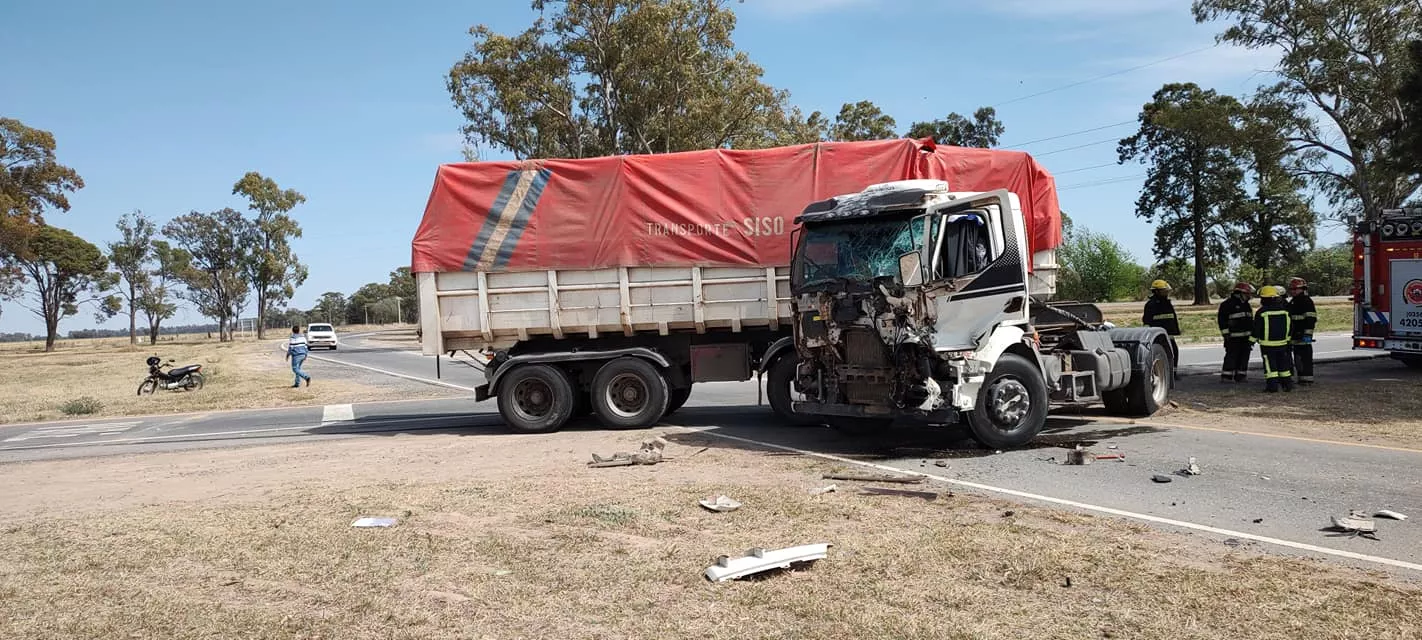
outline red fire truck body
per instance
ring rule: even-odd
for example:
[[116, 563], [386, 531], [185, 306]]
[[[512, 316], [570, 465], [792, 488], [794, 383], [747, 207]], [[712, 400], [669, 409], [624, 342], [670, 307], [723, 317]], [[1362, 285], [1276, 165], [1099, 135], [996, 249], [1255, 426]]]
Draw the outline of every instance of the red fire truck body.
[[1358, 350], [1383, 350], [1412, 368], [1422, 368], [1422, 209], [1385, 210], [1379, 219], [1359, 222], [1355, 229], [1353, 302], [1355, 306], [1353, 349]]

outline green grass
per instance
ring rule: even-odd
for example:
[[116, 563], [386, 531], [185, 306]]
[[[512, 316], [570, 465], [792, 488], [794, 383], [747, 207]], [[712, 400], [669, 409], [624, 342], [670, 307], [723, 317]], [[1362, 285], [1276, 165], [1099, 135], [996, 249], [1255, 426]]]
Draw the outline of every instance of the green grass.
[[[1197, 307], [1176, 303], [1176, 309], [1182, 334], [1177, 339], [1184, 342], [1196, 342], [1220, 340], [1216, 318], [1217, 306]], [[1333, 333], [1350, 331], [1352, 327], [1353, 307], [1349, 304], [1319, 305], [1317, 309], [1319, 317], [1315, 332], [1320, 333]], [[1105, 318], [1118, 326], [1141, 326], [1141, 310], [1137, 309], [1129, 312], [1106, 312]], [[1257, 309], [1258, 305], [1256, 300], [1253, 306]]]

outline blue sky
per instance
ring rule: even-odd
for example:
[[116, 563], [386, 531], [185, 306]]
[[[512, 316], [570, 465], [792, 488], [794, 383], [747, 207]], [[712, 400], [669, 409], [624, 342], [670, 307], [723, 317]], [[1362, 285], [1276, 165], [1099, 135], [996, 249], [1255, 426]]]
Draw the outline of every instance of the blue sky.
[[[60, 161], [78, 170], [88, 186], [71, 197], [72, 210], [47, 219], [101, 245], [117, 236], [113, 224], [122, 213], [139, 208], [160, 222], [190, 211], [243, 206], [230, 187], [246, 171], [255, 170], [305, 194], [309, 201], [293, 212], [306, 232], [294, 246], [311, 271], [293, 304], [308, 308], [323, 291], [349, 292], [409, 262], [409, 247], [438, 163], [460, 160], [460, 118], [449, 100], [443, 76], [468, 47], [467, 28], [481, 22], [508, 34], [527, 27], [533, 16], [526, 0], [434, 1], [404, 3], [252, 0], [228, 5], [153, 0], [60, 2], [9, 0], [0, 6], [0, 77], [5, 78], [0, 114], [55, 133]], [[1040, 139], [1133, 120], [1141, 105], [1164, 82], [1190, 81], [1238, 95], [1267, 79], [1271, 55], [1220, 46], [1040, 96], [1017, 98], [1210, 47], [1218, 27], [1193, 23], [1186, 0], [748, 0], [731, 3], [739, 15], [736, 43], [766, 69], [765, 82], [790, 90], [793, 104], [834, 114], [841, 103], [870, 99], [898, 120], [900, 132], [913, 122], [996, 104], [1007, 129], [1002, 145], [1031, 152], [1058, 177], [1063, 208], [1082, 224], [1115, 235], [1142, 263], [1150, 260], [1152, 228], [1132, 215], [1141, 166], [1094, 167], [1115, 161], [1115, 140], [1133, 131], [1129, 124], [1027, 145]], [[0, 331], [42, 332], [42, 323], [13, 303], [5, 303]], [[60, 325], [65, 330], [93, 326], [88, 310]], [[187, 309], [173, 323], [203, 321]]]

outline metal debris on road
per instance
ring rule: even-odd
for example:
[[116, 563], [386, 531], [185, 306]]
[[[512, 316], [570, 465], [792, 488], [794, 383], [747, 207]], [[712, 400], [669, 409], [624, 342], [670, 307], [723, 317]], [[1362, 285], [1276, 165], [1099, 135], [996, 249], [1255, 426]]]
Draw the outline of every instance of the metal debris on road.
[[1201, 470], [1195, 457], [1190, 457], [1188, 460], [1187, 466], [1183, 471], [1186, 475], [1190, 475], [1192, 476], [1201, 474]]
[[376, 527], [392, 527], [398, 523], [398, 519], [393, 517], [376, 517], [364, 516], [358, 518], [352, 522], [351, 527], [365, 528]]
[[740, 508], [742, 505], [737, 501], [724, 495], [720, 495], [715, 498], [706, 498], [699, 501], [700, 505], [709, 510], [716, 512], [729, 512]]
[[944, 468], [948, 467], [948, 460], [940, 459], [934, 462], [935, 466], [939, 467]]
[[884, 474], [865, 474], [843, 473], [826, 473], [821, 477], [825, 479], [851, 481], [874, 482], [887, 482], [907, 484], [921, 484], [925, 479], [921, 476], [908, 476]]
[[1124, 461], [1125, 459], [1124, 454], [1116, 453], [1110, 453], [1108, 454], [1100, 454], [1095, 456], [1095, 460], [1115, 460]]
[[1396, 520], [1405, 520], [1409, 517], [1399, 512], [1389, 510], [1380, 510], [1374, 514], [1374, 517], [1386, 518]]
[[592, 454], [593, 460], [587, 463], [590, 468], [598, 468], [656, 464], [663, 461], [663, 451], [667, 443], [665, 439], [657, 437], [650, 440], [643, 441], [639, 450], [631, 453], [623, 452], [616, 452], [610, 457], [602, 457], [595, 453]]
[[1087, 450], [1078, 445], [1073, 449], [1068, 451], [1064, 464], [1069, 465], [1087, 465], [1094, 461], [1095, 457]]
[[917, 491], [898, 489], [875, 487], [867, 487], [862, 490], [861, 495], [887, 495], [909, 497], [916, 497], [931, 501], [936, 500], [939, 493], [926, 491]]
[[1252, 523], [1257, 524], [1261, 524], [1264, 520], [1261, 518], [1257, 518], [1252, 520]]
[[828, 486], [811, 489], [809, 493], [812, 495], [820, 495], [837, 491], [837, 485], [833, 484], [828, 485]]
[[716, 582], [731, 580], [774, 569], [789, 569], [793, 564], [810, 562], [827, 557], [829, 543], [819, 543], [768, 551], [760, 548], [749, 549], [742, 557], [732, 558], [724, 555], [719, 557], [714, 565], [707, 568], [704, 573], [707, 579]]
[[1229, 538], [1223, 541], [1226, 546], [1233, 547], [1240, 547], [1243, 543], [1239, 540], [1235, 538]]
[[1363, 512], [1352, 510], [1347, 517], [1330, 516], [1333, 531], [1365, 537], [1376, 540], [1376, 523]]
[[1173, 481], [1171, 477], [1167, 475], [1156, 474], [1152, 478], [1153, 481], [1159, 483], [1169, 483]]

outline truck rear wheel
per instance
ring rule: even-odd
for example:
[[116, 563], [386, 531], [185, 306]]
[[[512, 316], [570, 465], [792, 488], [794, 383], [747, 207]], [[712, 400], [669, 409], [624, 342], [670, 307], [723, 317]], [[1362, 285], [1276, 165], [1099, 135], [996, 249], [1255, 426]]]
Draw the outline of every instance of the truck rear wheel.
[[795, 413], [792, 408], [794, 394], [793, 382], [798, 364], [798, 358], [793, 352], [777, 358], [770, 366], [766, 379], [766, 394], [772, 410], [778, 418], [787, 424], [795, 426], [807, 426], [816, 425], [821, 422], [815, 418]]
[[1154, 343], [1148, 351], [1144, 374], [1134, 375], [1125, 388], [1104, 393], [1103, 399], [1108, 411], [1113, 415], [1133, 417], [1148, 417], [1160, 409], [1168, 400], [1169, 392], [1173, 379], [1170, 351], [1165, 345]]
[[643, 428], [652, 426], [668, 411], [670, 393], [666, 379], [653, 365], [642, 359], [631, 357], [622, 357], [613, 360], [602, 366], [594, 377], [591, 394], [594, 410], [605, 425], [616, 428]]
[[500, 385], [497, 407], [505, 422], [512, 430], [523, 433], [544, 433], [556, 431], [564, 425], [574, 412], [576, 400], [572, 386], [563, 372], [549, 365], [523, 365], [506, 374]]
[[983, 445], [997, 449], [1021, 447], [1031, 441], [1043, 428], [1049, 407], [1048, 393], [1040, 372], [1023, 357], [1005, 352], [999, 359], [979, 390], [974, 409], [965, 413], [973, 437]]
[[690, 386], [683, 388], [671, 390], [668, 402], [668, 407], [664, 416], [672, 414], [683, 406], [688, 400], [692, 390]]

